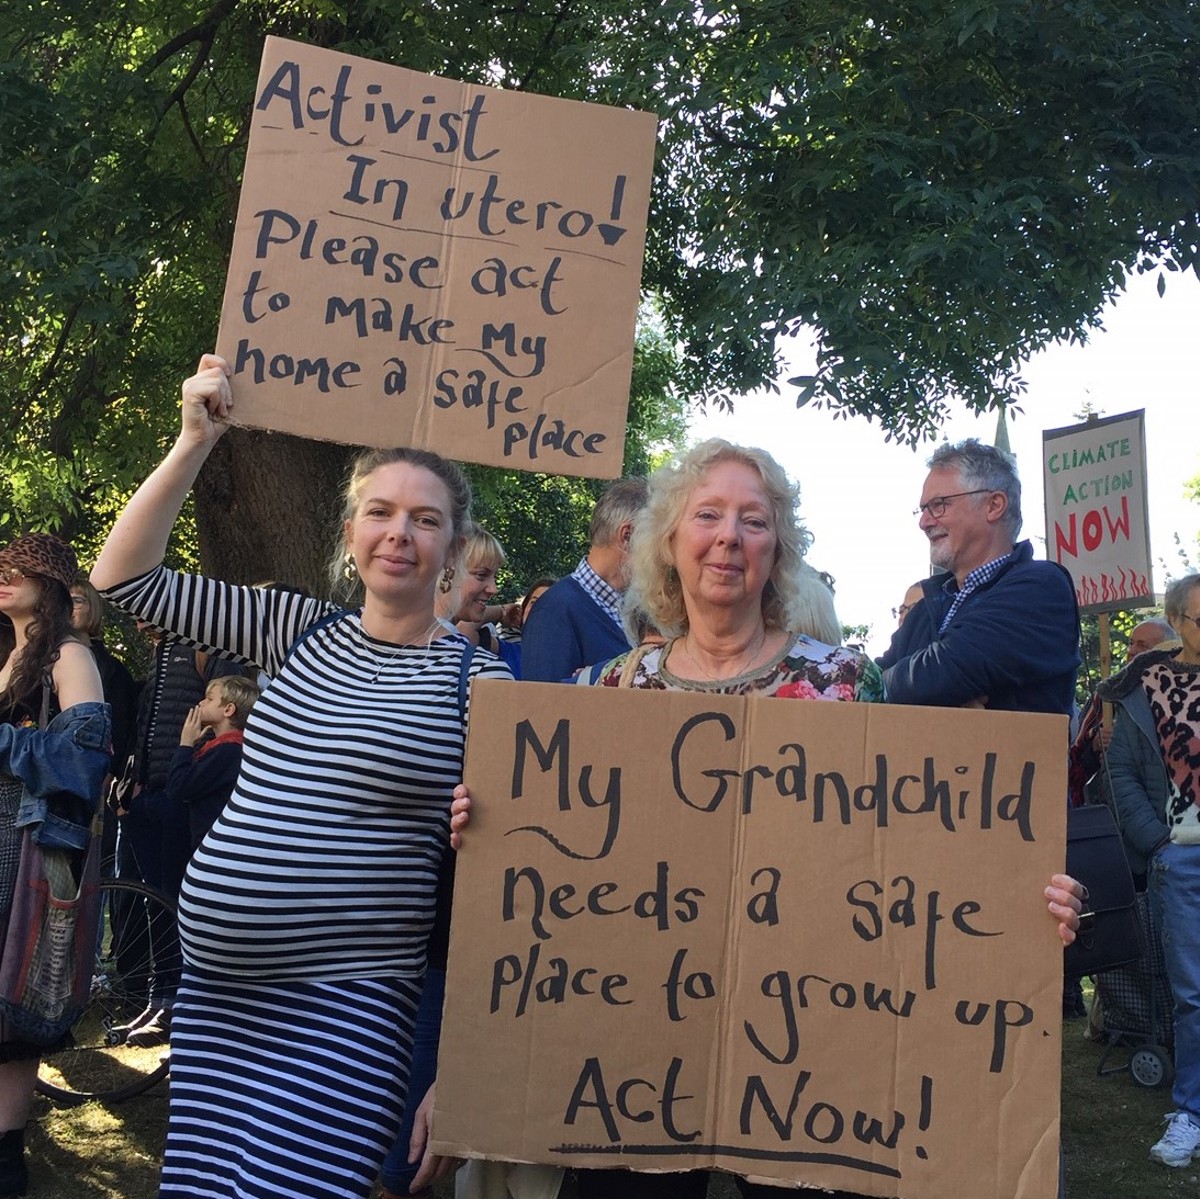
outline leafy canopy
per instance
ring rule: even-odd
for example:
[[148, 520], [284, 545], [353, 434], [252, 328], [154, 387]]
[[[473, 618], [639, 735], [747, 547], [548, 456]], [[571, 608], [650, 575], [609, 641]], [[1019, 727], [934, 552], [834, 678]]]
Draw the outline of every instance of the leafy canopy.
[[1129, 271], [1196, 269], [1200, 186], [1200, 7], [1189, 0], [854, 0], [616, 3], [611, 0], [355, 0], [122, 0], [14, 0], [0, 11], [0, 379], [10, 400], [0, 413], [0, 520], [60, 525], [86, 549], [172, 434], [179, 378], [214, 339], [262, 37], [274, 33], [458, 78], [656, 111], [662, 119], [644, 285], [661, 310], [665, 333], [654, 353], [671, 361], [656, 401], [634, 409], [634, 422], [679, 410], [671, 395], [714, 401], [772, 382], [779, 371], [779, 339], [809, 327], [819, 339], [816, 373], [790, 382], [798, 399], [878, 420], [893, 437], [912, 440], [934, 429], [953, 395], [979, 410], [1020, 398], [1019, 360], [1056, 338], [1083, 338]]

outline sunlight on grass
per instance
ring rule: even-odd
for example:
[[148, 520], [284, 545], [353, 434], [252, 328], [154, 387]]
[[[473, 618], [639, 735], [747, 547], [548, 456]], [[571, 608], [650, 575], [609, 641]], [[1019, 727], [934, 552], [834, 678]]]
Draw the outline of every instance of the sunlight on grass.
[[[1100, 1078], [1095, 1071], [1105, 1049], [1084, 1037], [1085, 1020], [1073, 1020], [1063, 1026], [1063, 1135], [1068, 1183], [1067, 1199], [1191, 1199], [1200, 1196], [1200, 1162], [1183, 1169], [1169, 1169], [1149, 1160], [1148, 1149], [1161, 1133], [1163, 1116], [1171, 1107], [1169, 1090], [1153, 1091], [1137, 1085], [1127, 1071]], [[107, 1107], [95, 1102], [75, 1108], [58, 1108], [38, 1096], [27, 1136], [32, 1180], [28, 1199], [154, 1199], [165, 1132], [167, 1087], [161, 1084], [147, 1094]], [[716, 1199], [733, 1199], [738, 1193], [729, 1178], [715, 1179], [708, 1193]], [[1117, 1050], [1109, 1063], [1121, 1065], [1128, 1061], [1128, 1050]], [[439, 1199], [447, 1199], [454, 1192], [449, 1186], [438, 1191]], [[563, 1199], [576, 1194], [573, 1185], [563, 1189]]]

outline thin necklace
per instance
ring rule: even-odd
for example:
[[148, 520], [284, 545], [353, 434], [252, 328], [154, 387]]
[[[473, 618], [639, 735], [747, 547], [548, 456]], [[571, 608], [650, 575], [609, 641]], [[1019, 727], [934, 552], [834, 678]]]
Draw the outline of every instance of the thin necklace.
[[684, 637], [685, 648], [693, 664], [704, 676], [706, 681], [717, 682], [726, 682], [743, 674], [748, 670], [766, 643], [767, 633], [766, 626], [762, 625], [759, 636], [747, 655], [739, 662], [734, 670], [729, 674], [717, 676], [708, 673], [699, 662], [692, 649], [690, 641], [690, 632]]
[[[377, 664], [375, 671], [369, 680], [372, 684], [378, 681], [382, 672], [395, 661], [404, 650], [418, 643], [419, 638], [410, 643], [404, 643], [396, 646], [390, 654]], [[436, 618], [423, 634], [425, 641], [425, 657], [430, 653], [434, 633], [441, 625], [441, 621]], [[363, 629], [364, 637], [369, 636]]]

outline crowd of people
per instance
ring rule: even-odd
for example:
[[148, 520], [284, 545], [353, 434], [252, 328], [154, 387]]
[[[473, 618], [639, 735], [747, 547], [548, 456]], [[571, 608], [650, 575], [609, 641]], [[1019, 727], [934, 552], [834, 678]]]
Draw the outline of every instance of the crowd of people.
[[[423, 1194], [458, 1165], [429, 1151], [456, 845], [470, 835], [471, 798], [461, 780], [472, 681], [480, 677], [730, 695], [1043, 712], [1074, 717], [1079, 620], [1071, 578], [1021, 540], [1020, 483], [1010, 456], [973, 440], [935, 452], [917, 509], [934, 572], [905, 594], [890, 647], [877, 661], [843, 644], [829, 581], [805, 561], [810, 539], [797, 514], [798, 491], [769, 453], [713, 439], [652, 474], [612, 484], [595, 506], [586, 555], [562, 577], [529, 581], [519, 601], [496, 603], [504, 547], [477, 523], [466, 478], [454, 463], [420, 449], [363, 453], [347, 482], [326, 595], [231, 583], [169, 570], [162, 561], [177, 514], [233, 409], [227, 363], [208, 355], [184, 386], [180, 436], [116, 521], [86, 583], [68, 546], [47, 534], [27, 534], [0, 551], [0, 905], [9, 897], [30, 832], [49, 820], [86, 830], [106, 782], [118, 831], [114, 865], [179, 896], [179, 947], [158, 952], [159, 977], [147, 980], [145, 1012], [121, 1033], [138, 1045], [172, 1041], [171, 1094], [161, 1196], [368, 1196], [380, 1180], [387, 1196]], [[1154, 641], [1098, 693], [1117, 710], [1113, 725], [1085, 713], [1072, 756], [1073, 778], [1106, 772], [1133, 863], [1160, 897], [1176, 1003], [1176, 1109], [1152, 1155], [1171, 1166], [1200, 1155], [1200, 980], [1189, 911], [1200, 876], [1195, 702], [1200, 671], [1200, 576], [1189, 576], [1168, 590], [1164, 626], [1179, 642]], [[0, 1196], [24, 1191], [23, 1129], [39, 1053], [47, 1047], [0, 1022]], [[104, 652], [94, 586], [156, 637], [152, 675], [141, 691]], [[582, 1199], [703, 1197], [707, 1174], [578, 1170]], [[1040, 885], [1049, 937], [1073, 940], [1084, 898], [1082, 886], [1060, 873]], [[85, 843], [80, 835], [60, 851], [69, 872]], [[775, 1191], [738, 1179], [741, 1194], [759, 1199]]]

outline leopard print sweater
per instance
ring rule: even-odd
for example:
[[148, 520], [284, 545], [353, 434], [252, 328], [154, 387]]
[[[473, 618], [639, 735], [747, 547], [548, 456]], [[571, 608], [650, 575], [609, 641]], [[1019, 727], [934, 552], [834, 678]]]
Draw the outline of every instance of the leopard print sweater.
[[1141, 682], [1147, 695], [1167, 770], [1169, 790], [1166, 818], [1174, 840], [1200, 840], [1200, 666], [1193, 666], [1169, 658], [1153, 663], [1145, 671]]

